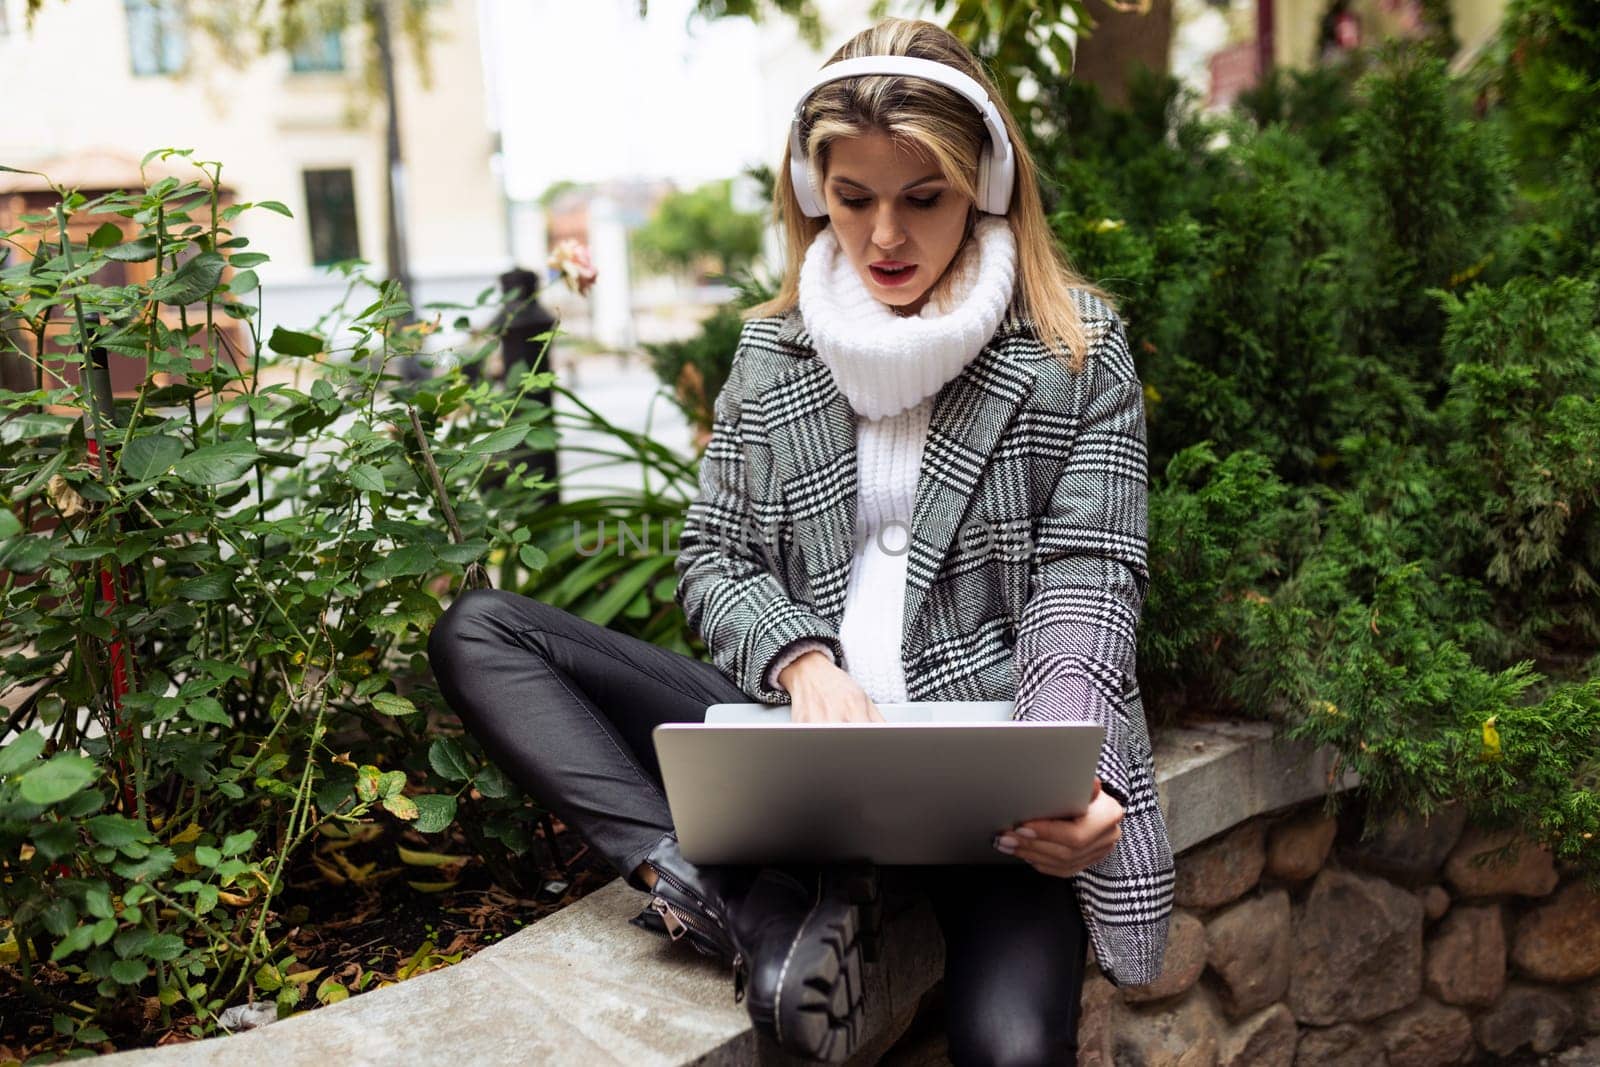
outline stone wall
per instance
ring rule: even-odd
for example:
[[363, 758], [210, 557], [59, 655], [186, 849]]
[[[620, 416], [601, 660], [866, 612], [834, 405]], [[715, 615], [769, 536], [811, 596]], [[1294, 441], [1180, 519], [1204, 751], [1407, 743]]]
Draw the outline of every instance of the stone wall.
[[[1415, 1067], [1469, 1063], [1572, 1046], [1600, 1030], [1600, 897], [1548, 853], [1506, 834], [1467, 826], [1459, 809], [1389, 821], [1374, 838], [1359, 840], [1363, 815], [1354, 802], [1335, 821], [1314, 801], [1248, 820], [1178, 855], [1176, 901], [1163, 975], [1149, 986], [1117, 988], [1092, 967], [1084, 987], [1079, 1062], [1086, 1067], [1181, 1065], [1185, 1067]], [[1591, 1063], [1598, 1040], [1569, 1061]]]

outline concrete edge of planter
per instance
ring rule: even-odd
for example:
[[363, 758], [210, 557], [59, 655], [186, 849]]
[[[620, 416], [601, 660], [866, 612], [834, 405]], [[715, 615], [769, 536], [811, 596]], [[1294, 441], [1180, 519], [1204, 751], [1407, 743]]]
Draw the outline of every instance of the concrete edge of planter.
[[[627, 923], [646, 899], [619, 879], [459, 964], [233, 1036], [114, 1054], [121, 1067], [267, 1062], [392, 1065], [397, 1062], [713, 1065], [757, 1062], [780, 1065], [798, 1063], [755, 1037], [743, 1006], [733, 1003], [730, 973], [723, 966]], [[1156, 731], [1153, 749], [1161, 800], [1175, 854], [1257, 815], [1358, 783], [1353, 773], [1331, 783], [1332, 751], [1274, 740], [1270, 723], [1221, 722], [1200, 727]], [[929, 907], [918, 906], [888, 921], [883, 960], [867, 970], [867, 1036], [853, 1062], [872, 1063], [908, 1025], [922, 996], [942, 975], [944, 949]]]

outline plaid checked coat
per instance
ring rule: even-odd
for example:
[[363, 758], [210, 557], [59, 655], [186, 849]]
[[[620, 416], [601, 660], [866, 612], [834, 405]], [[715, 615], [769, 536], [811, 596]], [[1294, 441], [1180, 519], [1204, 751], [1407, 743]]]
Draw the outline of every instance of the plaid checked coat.
[[[904, 605], [902, 657], [910, 700], [1016, 700], [1015, 718], [1092, 720], [1108, 730], [1097, 768], [1104, 789], [1125, 806], [1121, 838], [1110, 855], [1072, 878], [1100, 968], [1116, 985], [1149, 983], [1161, 970], [1173, 897], [1174, 864], [1154, 781], [1151, 749], [1135, 672], [1136, 626], [1146, 590], [1146, 455], [1143, 395], [1120, 318], [1100, 300], [1078, 289], [1075, 296], [1092, 343], [1083, 372], [1073, 373], [1040, 343], [1026, 319], [1010, 315], [972, 362], [937, 394], [916, 488]], [[787, 704], [787, 692], [766, 687], [767, 671], [785, 647], [802, 638], [822, 640], [848, 669], [838, 637], [856, 534], [856, 415], [811, 346], [798, 310], [745, 323], [726, 385], [715, 400], [713, 433], [701, 461], [699, 495], [688, 509], [675, 563], [678, 602], [721, 671], [755, 701]]]

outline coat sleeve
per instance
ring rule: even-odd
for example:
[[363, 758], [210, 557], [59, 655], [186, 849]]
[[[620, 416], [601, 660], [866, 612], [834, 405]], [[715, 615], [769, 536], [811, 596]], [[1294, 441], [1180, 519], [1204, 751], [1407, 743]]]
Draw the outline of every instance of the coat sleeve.
[[746, 461], [740, 429], [745, 367], [744, 343], [742, 339], [727, 381], [714, 402], [712, 434], [699, 464], [699, 495], [687, 509], [674, 566], [678, 581], [674, 596], [690, 626], [708, 646], [713, 664], [753, 700], [769, 704], [791, 703], [790, 695], [775, 683], [772, 667], [801, 641], [821, 642], [837, 664], [844, 659], [837, 629], [805, 604], [793, 601], [772, 568], [759, 524], [752, 517], [746, 474]]
[[1135, 375], [1122, 321], [1116, 317], [1091, 349], [1083, 372], [1091, 376], [1087, 402], [1064, 467], [1042, 514], [1035, 519], [1029, 571], [1030, 587], [1016, 641], [1018, 688], [1015, 719], [1088, 721], [1103, 725], [1107, 730], [1097, 769], [1104, 790], [1127, 808], [1130, 789], [1130, 714], [1141, 714], [1126, 697], [1135, 690], [1136, 629], [1147, 588], [1147, 452], [1142, 386]]

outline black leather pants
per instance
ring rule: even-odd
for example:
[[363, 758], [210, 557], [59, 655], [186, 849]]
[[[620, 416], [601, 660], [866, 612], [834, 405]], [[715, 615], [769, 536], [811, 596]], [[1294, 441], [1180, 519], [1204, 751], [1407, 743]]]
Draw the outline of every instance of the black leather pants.
[[[672, 828], [650, 732], [658, 723], [702, 721], [707, 704], [750, 700], [713, 665], [631, 638], [525, 596], [496, 590], [464, 592], [438, 621], [428, 640], [428, 654], [441, 693], [498, 766], [581, 836], [637, 889], [644, 889], [632, 874], [663, 833]], [[1072, 884], [1019, 865], [887, 868], [884, 877], [929, 893], [946, 942], [945, 997], [950, 1058], [954, 1064], [1074, 1064], [1087, 938]]]

